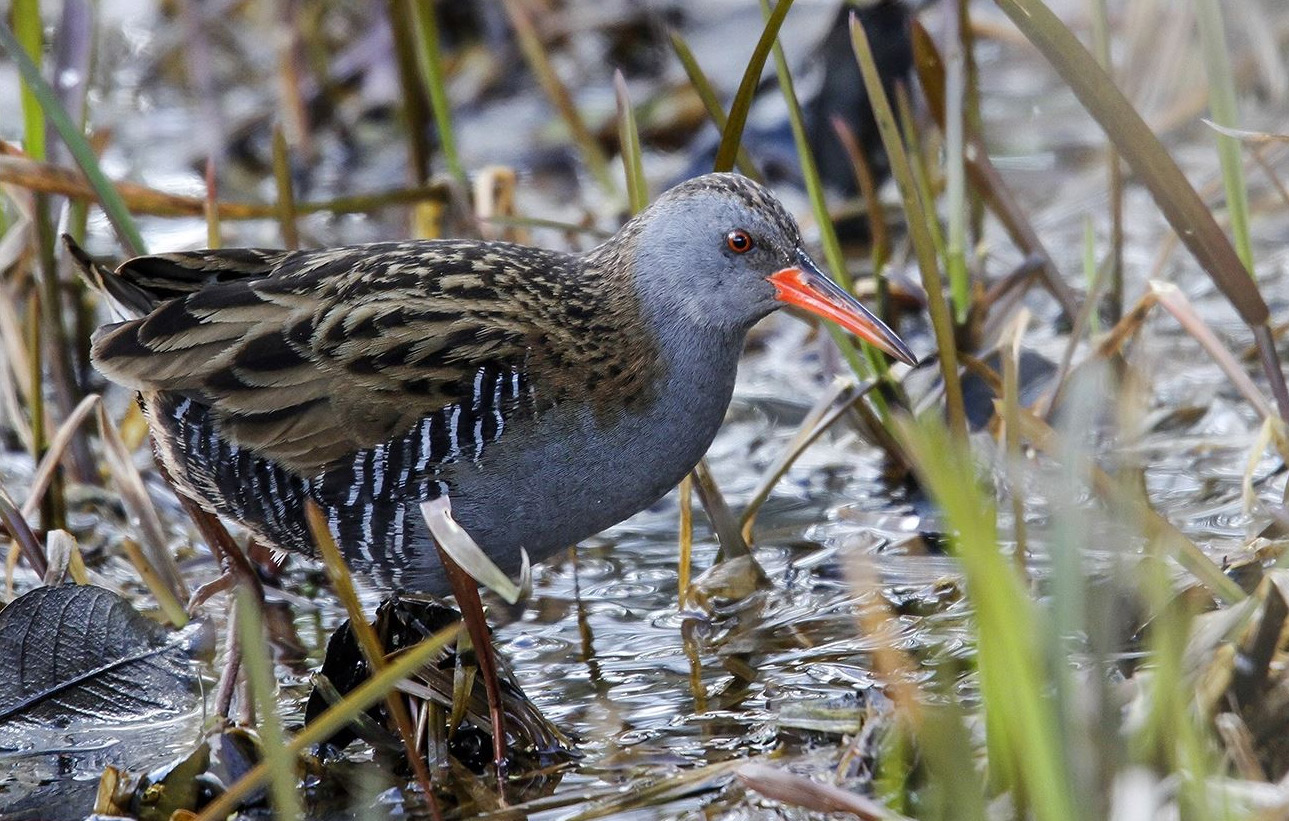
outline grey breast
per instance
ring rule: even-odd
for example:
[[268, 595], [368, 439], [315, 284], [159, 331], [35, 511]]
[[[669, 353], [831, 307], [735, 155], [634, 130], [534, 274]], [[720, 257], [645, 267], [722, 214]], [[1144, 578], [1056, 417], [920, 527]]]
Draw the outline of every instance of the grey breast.
[[535, 563], [650, 506], [678, 484], [709, 448], [728, 408], [735, 379], [739, 346], [726, 343], [669, 357], [654, 402], [625, 413], [605, 425], [587, 405], [560, 406], [522, 423], [512, 436], [502, 437], [479, 463], [460, 463], [451, 469], [454, 516], [505, 571], [514, 573], [519, 568], [521, 547]]

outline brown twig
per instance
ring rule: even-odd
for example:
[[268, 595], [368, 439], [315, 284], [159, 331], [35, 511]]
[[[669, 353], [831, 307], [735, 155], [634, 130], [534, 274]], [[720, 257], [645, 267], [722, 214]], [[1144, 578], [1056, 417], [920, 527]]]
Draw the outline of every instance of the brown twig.
[[40, 578], [44, 578], [49, 569], [42, 546], [26, 521], [4, 491], [0, 487], [0, 522], [8, 534], [15, 542], [31, 568]]
[[[58, 194], [81, 201], [96, 202], [98, 197], [83, 176], [68, 168], [0, 153], [0, 183], [8, 183], [31, 191]], [[425, 202], [448, 203], [448, 188], [440, 183], [420, 187], [405, 188], [333, 198], [328, 200], [296, 202], [296, 210], [299, 215], [327, 212], [332, 213], [363, 213], [383, 208]], [[169, 217], [203, 217], [207, 211], [207, 198], [170, 194], [135, 183], [120, 181], [112, 183], [132, 213]], [[214, 204], [220, 220], [276, 219], [279, 215], [278, 205], [221, 201]]]

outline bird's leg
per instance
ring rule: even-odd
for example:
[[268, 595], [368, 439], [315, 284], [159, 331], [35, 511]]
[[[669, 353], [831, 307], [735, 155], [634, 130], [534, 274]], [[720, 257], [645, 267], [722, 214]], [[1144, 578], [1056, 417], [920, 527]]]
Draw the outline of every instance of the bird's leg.
[[[216, 690], [215, 713], [223, 722], [228, 722], [240, 668], [240, 641], [237, 630], [236, 619], [236, 608], [232, 608], [229, 613], [227, 637], [225, 645], [226, 649], [225, 667], [220, 676]], [[222, 578], [231, 578], [231, 574], [225, 574]]]
[[226, 571], [217, 578], [198, 587], [189, 598], [186, 608], [187, 613], [191, 616], [196, 615], [198, 609], [210, 598], [216, 594], [231, 589], [236, 582], [236, 578], [232, 572]]
[[[215, 515], [206, 510], [180, 490], [162, 460], [157, 459], [157, 467], [162, 477], [170, 485], [179, 501], [194, 523], [219, 563], [222, 575], [231, 577], [248, 585], [257, 602], [262, 603], [264, 599], [263, 588], [256, 574], [235, 541]], [[203, 597], [203, 591], [207, 585], [197, 591], [190, 597], [189, 606], [190, 612], [210, 595], [224, 588], [213, 589]], [[219, 584], [218, 580], [210, 585]]]
[[209, 512], [183, 494], [178, 494], [179, 499], [212, 551], [220, 561], [221, 568], [224, 572], [232, 575], [235, 580], [247, 586], [257, 602], [262, 603], [264, 598], [263, 588], [257, 575], [234, 540], [215, 515]]
[[459, 607], [478, 661], [479, 671], [484, 683], [492, 726], [494, 763], [497, 771], [499, 789], [504, 783], [506, 745], [505, 726], [495, 655], [476, 582], [439, 546], [438, 552], [445, 569], [448, 580]]
[[[223, 571], [220, 577], [196, 590], [189, 600], [189, 613], [194, 612], [197, 606], [220, 589], [229, 589], [239, 582], [247, 585], [259, 607], [263, 605], [263, 588], [233, 539], [216, 517], [182, 494], [177, 495], [218, 560]], [[235, 615], [231, 613], [228, 620], [226, 644], [227, 650], [225, 668], [221, 675], [217, 691], [215, 713], [222, 719], [227, 720], [239, 677], [241, 654]], [[247, 707], [243, 699], [243, 710]]]
[[529, 575], [525, 571], [523, 584], [517, 586], [497, 567], [473, 539], [452, 517], [450, 499], [445, 495], [421, 504], [421, 510], [434, 541], [475, 650], [484, 684], [492, 723], [494, 762], [497, 769], [499, 789], [504, 782], [506, 740], [500, 688], [495, 657], [478, 589], [478, 583], [482, 582], [513, 603], [521, 597], [529, 583]]
[[[239, 582], [247, 586], [258, 605], [262, 606], [264, 599], [263, 587], [238, 545], [215, 515], [207, 511], [179, 490], [164, 465], [159, 463], [160, 472], [176, 491], [176, 495], [218, 561], [222, 572], [219, 578], [199, 588], [190, 598], [188, 606], [190, 613], [210, 596]], [[216, 714], [224, 719], [228, 718], [240, 667], [240, 649], [234, 616], [229, 616], [226, 645], [228, 649], [225, 669], [221, 675], [216, 695]]]

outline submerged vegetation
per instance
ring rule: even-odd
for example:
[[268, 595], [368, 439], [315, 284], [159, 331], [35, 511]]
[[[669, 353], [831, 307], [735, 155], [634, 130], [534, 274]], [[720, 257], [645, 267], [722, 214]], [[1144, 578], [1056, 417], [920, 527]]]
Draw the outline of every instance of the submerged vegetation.
[[[827, 813], [882, 819], [1274, 819], [1289, 816], [1289, 723], [1285, 345], [1288, 309], [1289, 11], [1273, 0], [986, 0], [604, 4], [575, 0], [504, 0], [494, 3], [132, 3], [14, 0], [0, 34], [0, 288], [0, 544], [8, 553], [0, 626], [0, 818], [223, 818], [233, 814], [557, 818], [795, 818]], [[60, 233], [109, 258], [199, 246], [314, 247], [413, 235], [504, 239], [585, 251], [676, 180], [715, 168], [764, 179], [788, 200], [833, 278], [862, 296], [924, 357], [918, 368], [892, 364], [835, 328], [774, 320], [754, 333], [725, 432], [674, 497], [535, 572], [527, 604], [491, 603], [514, 749], [504, 784], [489, 768], [488, 708], [454, 614], [434, 604], [380, 599], [323, 538], [321, 563], [279, 561], [173, 493], [149, 456], [146, 422], [130, 397], [88, 367], [89, 333], [108, 316], [76, 278]]]

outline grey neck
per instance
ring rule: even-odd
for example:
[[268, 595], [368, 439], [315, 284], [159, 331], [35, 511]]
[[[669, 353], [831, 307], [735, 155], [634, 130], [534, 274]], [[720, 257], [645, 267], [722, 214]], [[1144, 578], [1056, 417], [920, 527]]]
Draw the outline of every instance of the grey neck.
[[693, 463], [705, 452], [723, 420], [731, 399], [740, 355], [747, 331], [724, 332], [710, 325], [694, 323], [678, 311], [663, 314], [664, 308], [650, 317], [658, 333], [659, 354], [664, 363], [657, 404], [649, 413], [655, 423], [687, 451]]

